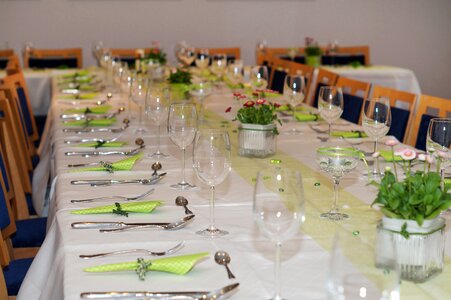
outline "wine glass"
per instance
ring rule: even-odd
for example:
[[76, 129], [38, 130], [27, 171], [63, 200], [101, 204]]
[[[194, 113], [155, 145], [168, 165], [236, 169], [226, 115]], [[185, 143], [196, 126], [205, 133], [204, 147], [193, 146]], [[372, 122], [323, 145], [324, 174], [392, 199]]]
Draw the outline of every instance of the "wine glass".
[[210, 63], [210, 60], [209, 53], [208, 49], [201, 49], [197, 54], [195, 61], [196, 66], [201, 70], [203, 70], [207, 69]]
[[188, 48], [184, 48], [184, 50], [179, 54], [179, 58], [186, 67], [188, 67], [192, 65], [192, 64], [195, 60], [196, 56], [195, 49], [191, 47], [186, 47]]
[[252, 68], [250, 78], [251, 76], [251, 81], [250, 79], [251, 86], [255, 89], [265, 90], [267, 88], [268, 84], [268, 70], [266, 66], [256, 66]]
[[280, 259], [282, 243], [296, 235], [299, 231], [301, 225], [305, 220], [305, 201], [303, 193], [302, 179], [299, 171], [291, 169], [272, 166], [272, 167], [258, 172], [254, 191], [253, 214], [258, 227], [262, 233], [276, 245], [275, 262], [275, 292], [272, 300], [281, 300], [280, 275]]
[[243, 65], [242, 61], [235, 61], [235, 62], [229, 65], [227, 71], [227, 77], [232, 84], [235, 85], [241, 84], [243, 80], [244, 75], [243, 74]]
[[342, 89], [338, 87], [332, 86], [323, 86], [325, 87], [320, 87], [318, 101], [318, 109], [319, 113], [324, 120], [328, 123], [328, 132], [329, 138], [331, 135], [331, 126], [335, 121], [339, 119], [343, 112], [344, 103]]
[[326, 218], [330, 220], [337, 221], [348, 219], [350, 215], [340, 212], [338, 204], [338, 194], [340, 181], [344, 174], [353, 170], [357, 167], [360, 156], [359, 155], [359, 151], [352, 148], [328, 147], [322, 147], [317, 149], [316, 158], [318, 164], [321, 170], [327, 173], [333, 179], [334, 185], [334, 200], [332, 208], [327, 212], [320, 215], [321, 218]]
[[[362, 125], [365, 132], [370, 138], [374, 140], [374, 153], [378, 152], [377, 151], [377, 141], [383, 137], [387, 134], [390, 128], [391, 124], [391, 112], [389, 99], [385, 98], [374, 98], [365, 100], [363, 113], [362, 120]], [[368, 176], [378, 181], [381, 179], [381, 171], [380, 171], [378, 159], [377, 158], [373, 165], [373, 170]]]
[[[296, 118], [295, 111], [297, 106], [302, 103], [305, 97], [305, 80], [303, 76], [297, 75], [287, 75], [285, 78], [283, 93], [286, 100], [289, 104], [292, 110], [294, 123], [296, 124]], [[289, 134], [299, 134], [302, 132], [294, 126], [291, 130], [283, 132]]]
[[157, 141], [157, 151], [150, 155], [152, 157], [160, 158], [169, 156], [160, 151], [161, 125], [168, 120], [169, 100], [169, 91], [167, 88], [163, 89], [154, 88], [156, 89], [148, 89], [148, 93], [146, 99], [145, 111], [148, 117], [156, 124], [158, 128]]
[[130, 97], [133, 102], [138, 106], [139, 110], [139, 114], [138, 119], [139, 117], [138, 127], [135, 131], [141, 133], [146, 132], [144, 127], [143, 116], [143, 107], [145, 104], [146, 97], [149, 85], [149, 79], [141, 74], [138, 74], [132, 78], [130, 88]]
[[221, 78], [224, 74], [226, 70], [227, 66], [227, 55], [225, 54], [217, 54], [212, 57], [211, 70], [211, 72], [219, 78]]
[[95, 58], [98, 64], [100, 64], [100, 62], [102, 55], [104, 47], [104, 45], [102, 41], [97, 41], [93, 43], [92, 49], [93, 55]]
[[[385, 240], [383, 244], [378, 240], [376, 245], [364, 240], [362, 242], [361, 237], [340, 229], [335, 236], [332, 248], [330, 263], [329, 274], [327, 280], [327, 289], [328, 295], [330, 300], [357, 300], [366, 299], [389, 300], [399, 300], [400, 294], [400, 275], [396, 257], [396, 251], [392, 238]], [[383, 259], [379, 258], [384, 255]]]
[[119, 60], [114, 66], [114, 70], [113, 75], [115, 90], [116, 92], [120, 92], [122, 88], [122, 80], [123, 76], [126, 76], [128, 69], [128, 65], [124, 62], [120, 62]]
[[169, 113], [168, 128], [169, 136], [173, 143], [182, 149], [182, 180], [178, 183], [170, 186], [171, 188], [185, 190], [195, 188], [196, 186], [189, 183], [185, 180], [185, 157], [186, 147], [190, 145], [193, 141], [197, 130], [197, 115], [195, 105], [188, 103], [181, 103], [179, 104], [172, 104], [169, 109]]
[[433, 118], [429, 124], [427, 135], [426, 144], [427, 152], [435, 156], [437, 163], [437, 167], [440, 172], [441, 180], [441, 187], [444, 191], [445, 168], [451, 165], [451, 118]]
[[228, 232], [217, 228], [215, 224], [215, 186], [223, 182], [226, 178], [231, 170], [231, 146], [228, 133], [226, 131], [218, 129], [205, 129], [197, 132], [194, 145], [193, 167], [199, 179], [210, 187], [211, 196], [210, 199], [210, 226], [207, 228], [196, 233], [203, 236], [214, 237], [223, 236], [228, 234]]
[[209, 96], [212, 92], [212, 88], [210, 84], [205, 82], [199, 82], [201, 83], [193, 84], [192, 87], [189, 92], [191, 96], [195, 97], [195, 98], [199, 105], [198, 120], [203, 122], [204, 118], [204, 102], [205, 98]]

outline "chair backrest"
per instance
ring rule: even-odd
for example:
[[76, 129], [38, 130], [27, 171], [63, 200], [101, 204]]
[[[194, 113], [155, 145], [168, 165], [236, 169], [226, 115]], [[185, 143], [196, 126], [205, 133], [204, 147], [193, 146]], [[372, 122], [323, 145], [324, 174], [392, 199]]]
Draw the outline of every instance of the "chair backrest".
[[[279, 58], [285, 60], [286, 60], [290, 58], [289, 53], [292, 48], [266, 48], [262, 49], [258, 49], [256, 52], [256, 64], [259, 65], [265, 65], [266, 63], [274, 58]], [[301, 57], [303, 58], [304, 52], [304, 48], [296, 48], [296, 52], [295, 61], [299, 63], [303, 63], [306, 61], [302, 61], [296, 60], [296, 58]]]
[[385, 87], [375, 85], [373, 88], [372, 98], [381, 98], [381, 97], [389, 99], [391, 108], [392, 121], [392, 125], [388, 134], [396, 137], [400, 142], [407, 143], [408, 134], [413, 118], [413, 113], [416, 106], [416, 102], [417, 96], [414, 94]]
[[219, 54], [226, 54], [227, 56], [227, 61], [228, 63], [237, 60], [241, 59], [241, 51], [239, 47], [230, 47], [226, 48], [195, 48], [196, 52], [203, 49], [208, 49], [209, 55], [212, 56]]
[[16, 232], [16, 226], [15, 221], [9, 202], [6, 197], [5, 189], [2, 176], [0, 173], [0, 227], [3, 238], [7, 239]]
[[82, 48], [60, 49], [32, 49], [24, 53], [24, 68], [58, 68], [62, 67], [75, 68], [82, 68], [83, 65], [82, 60]]
[[10, 49], [6, 49], [4, 50], [0, 50], [0, 69], [6, 69], [8, 61], [9, 61], [9, 57], [13, 56], [14, 54], [14, 50]]
[[272, 90], [277, 91], [280, 93], [283, 93], [284, 84], [285, 78], [291, 71], [292, 66], [290, 61], [283, 60], [275, 57], [273, 57], [268, 67], [268, 73], [271, 68], [271, 74], [268, 74], [269, 76], [268, 88]]
[[109, 50], [113, 58], [119, 58], [120, 61], [125, 62], [130, 66], [134, 66], [136, 59], [140, 57], [140, 52], [143, 51], [145, 55], [149, 54], [152, 50], [152, 48], [111, 48], [107, 50]]
[[409, 144], [421, 150], [426, 150], [426, 142], [427, 132], [430, 120], [437, 117], [446, 118], [451, 118], [451, 99], [442, 98], [426, 95], [421, 95], [419, 105], [416, 111], [412, 129], [409, 134]]
[[8, 58], [8, 61], [6, 67], [6, 71], [7, 75], [12, 75], [17, 73], [21, 71], [20, 61], [18, 56], [14, 54]]
[[[7, 288], [3, 272], [0, 267], [0, 299], [8, 299], [8, 295]], [[4, 241], [0, 240], [0, 253], [4, 252], [1, 250], [4, 248], [5, 248], [2, 244], [4, 243], [2, 242]], [[1, 259], [1, 261], [5, 260], [7, 259]]]
[[372, 84], [348, 78], [339, 77], [336, 84], [337, 87], [341, 87], [343, 91], [344, 105], [344, 110], [341, 118], [354, 123], [358, 124], [360, 120], [364, 101], [368, 96]]
[[318, 107], [318, 103], [319, 91], [321, 87], [326, 86], [334, 86], [338, 80], [339, 76], [338, 74], [327, 70], [322, 68], [319, 68], [317, 77], [316, 82], [313, 98], [309, 99], [310, 100], [307, 104], [314, 107]]
[[324, 53], [322, 56], [322, 65], [348, 65], [357, 62], [363, 65], [370, 65], [370, 59], [369, 46], [339, 46], [334, 54], [329, 53], [329, 49], [326, 47], [322, 47]]

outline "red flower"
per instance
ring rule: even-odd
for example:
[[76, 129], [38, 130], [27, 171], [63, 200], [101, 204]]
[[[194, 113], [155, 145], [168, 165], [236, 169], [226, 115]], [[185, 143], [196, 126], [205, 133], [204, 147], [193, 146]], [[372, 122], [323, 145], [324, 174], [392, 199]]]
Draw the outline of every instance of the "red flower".
[[228, 107], [225, 111], [227, 113], [231, 111], [232, 107]]
[[266, 100], [261, 98], [256, 101], [256, 102], [258, 105], [262, 105], [265, 104]]
[[239, 93], [233, 93], [233, 96], [236, 97], [240, 97], [243, 96]]
[[255, 102], [250, 100], [244, 103], [244, 107], [253, 107], [255, 104]]
[[239, 98], [241, 99], [243, 99], [248, 98], [244, 95], [240, 95]]
[[272, 105], [276, 108], [279, 108], [281, 105], [279, 103], [275, 103]]
[[152, 48], [152, 52], [155, 54], [159, 54], [160, 50], [158, 48], [154, 48], [153, 50]]
[[252, 92], [252, 96], [257, 97], [259, 97], [259, 93], [257, 92]]
[[278, 94], [278, 92], [274, 90], [268, 89], [263, 92], [268, 93]]
[[260, 93], [260, 92], [264, 92], [264, 91], [260, 89], [256, 89], [255, 92]]

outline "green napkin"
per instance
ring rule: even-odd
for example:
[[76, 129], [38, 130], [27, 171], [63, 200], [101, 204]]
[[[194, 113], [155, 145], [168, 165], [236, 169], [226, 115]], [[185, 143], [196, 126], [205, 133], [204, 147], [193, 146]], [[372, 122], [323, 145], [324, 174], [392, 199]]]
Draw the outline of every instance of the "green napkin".
[[68, 121], [64, 122], [64, 125], [69, 126], [87, 127], [88, 126], [109, 126], [115, 123], [116, 122], [116, 118], [111, 118], [107, 119], [100, 119], [86, 120], [82, 120]]
[[75, 109], [69, 109], [64, 112], [66, 114], [83, 114], [87, 113], [98, 114], [104, 114], [108, 112], [112, 107], [111, 105], [100, 105], [102, 106], [97, 106], [89, 108]]
[[[205, 257], [209, 255], [209, 252], [204, 252], [195, 254], [164, 258], [152, 260], [146, 260], [145, 263], [151, 263], [148, 267], [148, 271], [159, 271], [172, 273], [180, 275], [184, 275], [189, 272], [200, 259]], [[85, 268], [84, 271], [87, 272], [93, 272], [97, 273], [104, 272], [127, 271], [132, 271], [137, 269], [139, 265], [137, 262], [125, 262], [123, 263], [108, 264]]]
[[[111, 171], [128, 171], [132, 169], [136, 161], [141, 158], [143, 154], [139, 153], [137, 155], [120, 160], [114, 163], [110, 164], [111, 168]], [[94, 171], [107, 171], [109, 170], [108, 166], [103, 165], [105, 166], [91, 167], [83, 168], [75, 170], [73, 170], [73, 172]]]
[[395, 162], [402, 161], [403, 161], [402, 157], [398, 155], [394, 155], [394, 158], [392, 155], [392, 151], [390, 150], [379, 150], [380, 156], [384, 158], [384, 160], [388, 162], [392, 162], [394, 160]]
[[295, 119], [296, 117], [297, 121], [302, 122], [316, 121], [320, 120], [320, 116], [318, 114], [302, 113], [295, 113]]
[[[145, 201], [141, 202], [137, 202], [121, 203], [121, 207], [125, 212], [130, 213], [151, 213], [157, 206], [161, 205], [161, 201]], [[112, 213], [113, 210], [117, 208], [115, 204], [107, 205], [84, 209], [74, 210], [71, 211], [72, 214], [82, 214], [80, 215], [89, 214], [95, 214]]]
[[352, 138], [361, 138], [368, 137], [366, 133], [362, 131], [356, 130], [354, 131], [333, 131], [331, 132], [331, 136], [335, 137]]
[[66, 78], [77, 77], [86, 76], [90, 73], [89, 72], [88, 70], [82, 70], [78, 71], [74, 73], [70, 73], [61, 75], [62, 78]]
[[104, 143], [92, 142], [85, 142], [87, 143], [82, 143], [76, 146], [81, 147], [91, 147], [100, 148], [104, 147], [117, 148], [121, 147], [127, 144], [126, 142], [108, 142]]
[[62, 99], [75, 100], [91, 100], [97, 97], [98, 95], [98, 93], [83, 93], [85, 94], [75, 95], [64, 95], [61, 97]]
[[[282, 105], [280, 106], [275, 110], [282, 112], [285, 111], [291, 111], [291, 107], [290, 109], [289, 105]], [[295, 111], [304, 111], [308, 109], [302, 106], [297, 106], [296, 108], [295, 106]]]

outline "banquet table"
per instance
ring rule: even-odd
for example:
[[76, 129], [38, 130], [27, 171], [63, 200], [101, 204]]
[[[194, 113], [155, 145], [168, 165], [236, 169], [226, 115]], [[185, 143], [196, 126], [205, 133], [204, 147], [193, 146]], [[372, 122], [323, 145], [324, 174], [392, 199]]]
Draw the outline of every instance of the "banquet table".
[[[136, 137], [142, 137], [147, 145], [141, 158], [130, 171], [102, 172], [91, 171], [77, 172], [67, 167], [69, 163], [98, 162], [101, 158], [67, 157], [64, 152], [85, 150], [83, 148], [67, 144], [63, 140], [84, 136], [110, 138], [119, 135], [111, 133], [69, 134], [62, 131], [65, 127], [58, 116], [68, 108], [84, 108], [89, 102], [63, 100], [54, 83], [51, 111], [51, 168], [55, 178], [53, 195], [48, 220], [47, 236], [24, 281], [17, 299], [80, 299], [81, 292], [110, 291], [151, 291], [212, 290], [234, 282], [241, 283], [238, 290], [229, 299], [264, 299], [272, 296], [273, 284], [274, 245], [259, 233], [252, 216], [253, 186], [257, 171], [271, 165], [271, 159], [279, 159], [282, 167], [295, 168], [302, 173], [306, 205], [306, 220], [297, 236], [284, 243], [282, 249], [282, 292], [287, 299], [327, 299], [326, 282], [333, 238], [337, 230], [351, 235], [357, 232], [356, 239], [363, 243], [374, 244], [377, 223], [382, 215], [369, 205], [377, 193], [375, 188], [367, 185], [363, 165], [342, 179], [339, 204], [352, 218], [343, 222], [331, 222], [319, 218], [319, 213], [328, 210], [332, 202], [332, 181], [316, 166], [315, 149], [324, 145], [306, 124], [286, 122], [279, 131], [289, 130], [293, 125], [302, 128], [302, 136], [279, 134], [277, 154], [269, 158], [248, 158], [237, 156], [237, 125], [232, 120], [237, 108], [228, 89], [220, 89], [205, 100], [206, 120], [200, 126], [224, 128], [229, 131], [232, 147], [232, 171], [224, 182], [217, 187], [216, 218], [217, 226], [230, 232], [227, 236], [214, 239], [200, 237], [194, 233], [207, 227], [209, 220], [209, 189], [198, 180], [191, 167], [187, 167], [187, 180], [197, 185], [198, 189], [183, 191], [172, 190], [169, 186], [180, 180], [180, 151], [164, 132], [161, 140], [162, 150], [170, 156], [160, 160], [167, 175], [157, 185], [118, 185], [106, 187], [74, 186], [70, 181], [80, 179], [124, 179], [149, 178], [152, 172], [150, 166], [156, 160], [148, 156], [156, 150], [156, 127], [148, 124], [148, 133], [136, 134], [132, 126], [122, 133], [120, 139], [129, 143], [120, 149], [133, 149]], [[80, 254], [115, 251], [126, 248], [143, 248], [157, 251], [166, 249], [183, 240], [187, 241], [185, 247], [175, 255], [208, 252], [210, 257], [198, 263], [191, 272], [183, 276], [154, 272], [148, 274], [145, 281], [140, 281], [134, 272], [96, 273], [83, 272], [84, 268], [95, 265], [136, 260], [136, 255], [114, 256], [89, 260], [79, 259]], [[163, 205], [150, 214], [132, 214], [127, 218], [116, 215], [72, 215], [70, 210], [92, 207], [103, 203], [70, 203], [71, 199], [118, 195], [139, 195], [151, 187], [156, 189], [147, 199], [163, 201]], [[100, 233], [96, 230], [71, 229], [71, 222], [87, 221], [166, 222], [184, 217], [184, 210], [173, 203], [178, 194], [189, 199], [189, 206], [195, 215], [194, 221], [183, 228], [175, 231], [139, 230], [120, 233]], [[451, 261], [451, 243], [448, 230], [445, 253], [446, 265], [443, 273], [422, 284], [415, 284], [404, 281], [401, 286], [401, 299], [443, 299], [451, 297]], [[224, 267], [216, 265], [213, 259], [214, 253], [221, 248], [232, 256], [231, 268], [237, 280], [228, 280]], [[110, 103], [115, 106], [127, 106], [127, 101], [115, 93]], [[340, 120], [334, 129], [349, 130], [354, 126]], [[349, 147], [349, 140], [333, 139], [332, 144]], [[127, 111], [120, 115], [114, 127], [121, 127], [121, 119], [129, 117]], [[370, 151], [372, 144], [366, 142], [358, 147]], [[122, 156], [111, 156], [111, 161], [121, 160]], [[451, 217], [444, 215], [449, 227]], [[132, 125], [137, 116], [132, 112]], [[233, 112], [225, 112], [230, 105]], [[190, 146], [186, 154], [193, 153]], [[99, 99], [107, 98], [102, 94]]]

